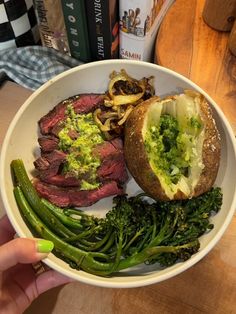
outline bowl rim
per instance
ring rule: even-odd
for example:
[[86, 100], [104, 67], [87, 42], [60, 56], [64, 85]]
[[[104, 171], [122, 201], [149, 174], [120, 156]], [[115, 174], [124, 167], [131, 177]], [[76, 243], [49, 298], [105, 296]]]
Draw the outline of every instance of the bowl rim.
[[[0, 181], [0, 189], [5, 211], [10, 221], [17, 233], [21, 237], [25, 237], [25, 235], [18, 224], [12, 212], [8, 203], [7, 196], [4, 186], [5, 177], [4, 176], [4, 167], [7, 149], [8, 144], [15, 126], [22, 114], [30, 104], [32, 100], [36, 97], [51, 85], [75, 72], [93, 67], [107, 65], [118, 65], [123, 66], [132, 64], [135, 65], [158, 70], [164, 72], [181, 80], [191, 85], [196, 90], [203, 94], [214, 108], [226, 128], [233, 150], [236, 159], [236, 143], [234, 134], [231, 126], [220, 107], [215, 102], [202, 88], [186, 77], [179, 73], [159, 65], [142, 61], [119, 59], [114, 59], [112, 60], [108, 60], [96, 61], [77, 66], [62, 73], [56, 76], [45, 83], [30, 95], [21, 106], [11, 121], [3, 141], [0, 158], [0, 171], [2, 179]], [[166, 273], [157, 275], [159, 276], [152, 275], [146, 278], [142, 276], [142, 280], [134, 279], [128, 282], [106, 280], [102, 277], [97, 276], [93, 276], [93, 278], [82, 277], [69, 271], [69, 269], [65, 269], [50, 259], [50, 253], [49, 257], [43, 260], [48, 266], [69, 277], [84, 283], [96, 286], [112, 288], [129, 288], [145, 286], [161, 282], [177, 275], [188, 269], [202, 259], [217, 243], [223, 235], [231, 221], [236, 208], [236, 193], [235, 193], [230, 207], [225, 220], [220, 229], [210, 241], [207, 246], [194, 255], [188, 260], [180, 264]]]

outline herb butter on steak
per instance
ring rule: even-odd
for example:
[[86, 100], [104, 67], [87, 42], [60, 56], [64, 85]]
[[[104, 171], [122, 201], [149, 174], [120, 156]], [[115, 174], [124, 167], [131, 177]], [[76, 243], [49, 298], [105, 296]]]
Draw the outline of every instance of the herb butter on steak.
[[53, 203], [61, 207], [68, 206], [79, 206], [77, 207], [89, 206], [101, 199], [108, 196], [123, 194], [123, 185], [128, 179], [125, 162], [123, 148], [123, 143], [120, 138], [116, 138], [109, 141], [104, 139], [103, 135], [93, 119], [93, 111], [103, 104], [103, 95], [89, 94], [84, 94], [68, 98], [69, 99], [61, 102], [56, 106], [47, 114], [39, 120], [39, 125], [42, 136], [38, 139], [41, 150], [41, 156], [35, 160], [34, 165], [37, 171], [37, 180], [35, 180], [35, 187], [39, 194]]

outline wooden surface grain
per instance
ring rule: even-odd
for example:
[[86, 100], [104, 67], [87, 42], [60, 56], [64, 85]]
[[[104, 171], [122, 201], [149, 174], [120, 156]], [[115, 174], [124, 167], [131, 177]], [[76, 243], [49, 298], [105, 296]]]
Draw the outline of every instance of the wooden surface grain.
[[[236, 312], [236, 215], [233, 219], [222, 238], [210, 253], [202, 260], [185, 272], [173, 278], [163, 282], [149, 286], [140, 288], [124, 289], [109, 289], [91, 286], [77, 282], [71, 283], [65, 286], [53, 289], [43, 294], [26, 310], [24, 314], [118, 314], [183, 314], [181, 313], [194, 314], [204, 313], [213, 314], [232, 314]], [[7, 82], [0, 90], [0, 147], [10, 122], [14, 115], [31, 92], [13, 83]], [[0, 215], [4, 214], [3, 204], [0, 210]]]
[[155, 62], [166, 67], [176, 71], [192, 80], [207, 92], [216, 102], [221, 108], [231, 125], [236, 135], [236, 57], [228, 49], [229, 32], [219, 32], [209, 27], [203, 20], [202, 16], [205, 0], [176, 0], [165, 17], [159, 31], [156, 43], [155, 52]]
[[236, 0], [205, 0], [205, 3], [204, 8], [202, 14], [204, 21], [211, 27], [217, 30], [224, 31], [230, 31], [233, 25], [236, 15]]

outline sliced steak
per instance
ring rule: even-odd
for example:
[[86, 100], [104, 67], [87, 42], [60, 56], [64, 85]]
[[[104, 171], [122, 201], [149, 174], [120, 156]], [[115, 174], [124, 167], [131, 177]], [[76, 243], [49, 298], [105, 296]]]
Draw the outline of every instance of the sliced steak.
[[125, 161], [123, 157], [122, 157], [118, 159], [106, 159], [101, 165], [98, 169], [97, 174], [100, 180], [103, 182], [111, 180], [115, 180], [117, 182], [121, 184], [125, 183], [128, 179], [128, 175], [125, 164]]
[[43, 176], [39, 174], [40, 179], [44, 182], [50, 184], [60, 187], [80, 187], [81, 182], [76, 177], [72, 176], [66, 176], [61, 174], [57, 174], [52, 176]]
[[[108, 159], [103, 162], [97, 171], [98, 180], [104, 183], [108, 181], [115, 181], [121, 184], [125, 183], [128, 179], [127, 171], [125, 165], [124, 158], [118, 159]], [[75, 178], [77, 177], [60, 174], [53, 174], [54, 169], [47, 169], [39, 172], [39, 177], [43, 182], [51, 184], [60, 187], [80, 187], [81, 181], [83, 179], [89, 179], [85, 177], [79, 179]]]
[[88, 191], [80, 190], [77, 188], [59, 188], [52, 185], [47, 184], [37, 180], [34, 184], [36, 189], [40, 196], [45, 198], [56, 205], [62, 207], [74, 206], [81, 207], [85, 207], [90, 206], [95, 203], [99, 200], [106, 197], [114, 195], [118, 195], [123, 194], [123, 189], [119, 187], [115, 181], [108, 182], [103, 185], [97, 189]]
[[35, 168], [39, 171], [43, 171], [48, 169], [50, 166], [50, 164], [47, 159], [41, 156], [42, 157], [37, 158], [34, 162], [34, 164]]
[[61, 102], [52, 109], [49, 113], [44, 116], [39, 120], [39, 124], [40, 130], [43, 135], [49, 134], [51, 130], [58, 122], [63, 120], [65, 116], [65, 112], [68, 105], [68, 104], [72, 104], [74, 109], [76, 113], [86, 113], [84, 114], [94, 111], [99, 105], [103, 104], [104, 96], [101, 94], [82, 94], [80, 95], [71, 97], [66, 100]]
[[36, 160], [34, 161], [34, 165], [37, 170], [39, 171], [40, 175], [41, 178], [50, 177], [51, 177], [57, 174], [62, 163], [64, 163], [66, 158], [66, 154], [64, 152], [57, 150], [55, 150], [50, 153], [46, 154], [44, 154]]
[[[71, 173], [63, 173], [63, 165], [66, 161], [67, 154], [59, 150], [59, 142], [58, 133], [63, 127], [66, 116], [66, 109], [69, 104], [73, 106], [75, 113], [81, 113], [85, 114], [93, 111], [104, 103], [104, 95], [100, 94], [83, 94], [72, 97], [61, 102], [48, 113], [39, 120], [39, 125], [42, 136], [38, 140], [41, 150], [41, 156], [34, 163], [35, 167], [38, 171], [38, 178], [34, 183], [39, 195], [47, 199], [51, 202], [61, 207], [72, 206], [82, 207], [89, 206], [93, 204], [102, 198], [124, 193], [123, 189], [120, 187], [128, 179], [123, 150], [123, 143], [121, 139], [117, 138], [98, 145], [93, 150], [92, 154], [99, 157], [101, 161], [101, 165], [97, 170], [97, 178], [101, 184], [100, 188], [92, 190], [80, 190], [82, 179], [90, 183], [91, 175], [87, 172], [77, 178]], [[70, 138], [74, 140], [81, 135], [72, 129], [69, 134]]]
[[[120, 184], [125, 183], [128, 178], [122, 146], [122, 142], [120, 139], [116, 139], [110, 142], [106, 141], [99, 145], [94, 149], [93, 154], [98, 155], [101, 160], [101, 166], [98, 168], [97, 173], [98, 180], [103, 183], [107, 181], [116, 181]], [[63, 151], [55, 150], [49, 153], [45, 153], [39, 158], [34, 162], [35, 168], [39, 171], [38, 176], [42, 181], [56, 186], [63, 187], [80, 187], [80, 183], [82, 179], [89, 180], [89, 173], [82, 176], [79, 179], [68, 173], [64, 174], [60, 173], [60, 169], [61, 164], [65, 162], [66, 155]], [[54, 139], [56, 137], [51, 137]]]
[[107, 141], [102, 144], [97, 146], [95, 150], [95, 154], [98, 154], [102, 161], [101, 165], [98, 169], [97, 173], [99, 178], [102, 182], [112, 180], [114, 180], [122, 184], [122, 183], [126, 182], [128, 178], [128, 174], [126, 168], [123, 149], [123, 144], [121, 139], [116, 138], [111, 141]]
[[111, 159], [118, 155], [122, 155], [123, 157], [123, 147], [122, 140], [120, 139], [115, 139], [111, 141], [106, 141], [103, 143], [99, 145], [94, 149], [93, 154], [98, 155], [102, 161], [108, 158]]
[[123, 153], [123, 142], [120, 138], [116, 138], [110, 141], [110, 142], [116, 149], [122, 151]]
[[64, 128], [63, 121], [61, 120], [59, 121], [54, 125], [53, 126], [50, 130], [50, 134], [54, 135], [56, 137], [60, 137], [58, 136], [59, 132], [63, 129], [63, 126]]
[[56, 149], [58, 148], [59, 139], [56, 137], [52, 135], [50, 136], [45, 136], [38, 138], [38, 140], [42, 153], [47, 153], [51, 152]]
[[57, 162], [61, 162], [65, 161], [66, 157], [67, 154], [60, 150], [55, 150], [50, 153], [44, 154], [42, 156], [47, 159], [50, 164]]

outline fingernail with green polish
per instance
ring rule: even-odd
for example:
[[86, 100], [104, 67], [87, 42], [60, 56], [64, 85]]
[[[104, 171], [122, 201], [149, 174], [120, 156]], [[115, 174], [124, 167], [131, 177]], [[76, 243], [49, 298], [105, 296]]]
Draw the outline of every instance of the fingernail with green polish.
[[51, 252], [54, 247], [54, 246], [53, 242], [49, 241], [50, 240], [39, 239], [37, 242], [37, 251], [40, 253], [47, 253]]

